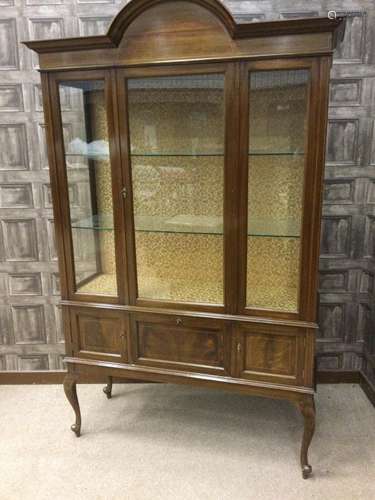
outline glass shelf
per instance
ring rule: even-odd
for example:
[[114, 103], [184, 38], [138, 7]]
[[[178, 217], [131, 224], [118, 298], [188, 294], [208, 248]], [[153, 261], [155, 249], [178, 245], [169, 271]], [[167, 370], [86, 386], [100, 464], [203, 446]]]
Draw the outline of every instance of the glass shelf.
[[[136, 216], [135, 219], [136, 232], [162, 233], [223, 235], [223, 228], [220, 217], [200, 216]], [[248, 236], [258, 237], [281, 238], [300, 238], [300, 228], [297, 222], [289, 218], [275, 220], [270, 218], [253, 218], [248, 225]], [[95, 216], [72, 222], [72, 227], [76, 229], [85, 229], [103, 231], [114, 231], [112, 215]]]
[[[172, 153], [131, 153], [131, 157], [222, 157], [225, 155], [222, 153], [209, 152], [207, 153]], [[294, 155], [300, 156], [304, 155], [304, 152], [296, 151], [297, 152], [289, 151], [260, 151], [252, 151], [248, 153], [248, 156], [296, 156]]]
[[107, 153], [91, 153], [87, 154], [81, 153], [66, 153], [65, 156], [69, 158], [69, 157], [73, 157], [91, 159], [108, 159], [109, 161], [110, 155]]
[[182, 153], [169, 152], [161, 153], [151, 152], [149, 153], [131, 153], [131, 157], [222, 157], [225, 155], [222, 153], [216, 152], [212, 152]]
[[248, 153], [249, 156], [301, 156], [305, 155], [303, 151], [277, 151], [257, 150], [253, 150]]
[[[173, 152], [159, 153], [155, 153], [153, 152], [149, 153], [143, 152], [145, 153], [131, 153], [131, 157], [146, 157], [144, 158], [153, 157], [219, 157], [223, 157], [224, 153], [213, 152], [201, 153], [177, 153]], [[253, 151], [248, 153], [248, 156], [303, 156], [305, 152], [297, 151]], [[96, 154], [71, 153], [67, 153], [66, 157], [78, 157], [89, 159], [108, 159], [110, 158], [109, 154], [104, 154], [100, 153]]]

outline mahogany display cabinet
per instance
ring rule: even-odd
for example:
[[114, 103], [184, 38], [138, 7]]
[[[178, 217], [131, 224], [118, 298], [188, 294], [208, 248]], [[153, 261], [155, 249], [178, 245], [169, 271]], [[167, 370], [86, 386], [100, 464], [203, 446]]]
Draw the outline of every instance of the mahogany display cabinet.
[[217, 0], [133, 0], [122, 9], [104, 36], [25, 42], [39, 54], [60, 275], [67, 370], [64, 387], [77, 419], [71, 429], [80, 436], [81, 418], [75, 385], [82, 377], [108, 377], [105, 391], [110, 398], [113, 378], [188, 384], [230, 390], [249, 395], [286, 399], [297, 405], [305, 419], [300, 461], [305, 479], [312, 472], [306, 455], [314, 430], [314, 344], [317, 327], [317, 289], [321, 200], [331, 55], [344, 30], [343, 19], [313, 18], [237, 24], [223, 5]]

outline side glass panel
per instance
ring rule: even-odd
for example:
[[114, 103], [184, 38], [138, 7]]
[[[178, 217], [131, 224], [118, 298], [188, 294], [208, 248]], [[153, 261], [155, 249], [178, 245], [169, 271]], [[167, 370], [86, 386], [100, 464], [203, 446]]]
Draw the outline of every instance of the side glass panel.
[[304, 178], [309, 70], [251, 71], [249, 78], [249, 145], [248, 168], [248, 225], [247, 248], [247, 307], [268, 309], [277, 311], [294, 312], [298, 311], [298, 303], [300, 275], [301, 231]]
[[65, 158], [69, 191], [69, 199], [76, 288], [76, 292], [92, 294], [117, 295], [111, 180], [111, 174], [104, 85], [104, 80], [73, 81], [60, 81], [59, 88], [61, 112], [64, 135]]
[[138, 291], [139, 298], [187, 302], [223, 304], [223, 185], [224, 163], [224, 75], [211, 74], [207, 75], [139, 78], [128, 79], [128, 103], [132, 176]]

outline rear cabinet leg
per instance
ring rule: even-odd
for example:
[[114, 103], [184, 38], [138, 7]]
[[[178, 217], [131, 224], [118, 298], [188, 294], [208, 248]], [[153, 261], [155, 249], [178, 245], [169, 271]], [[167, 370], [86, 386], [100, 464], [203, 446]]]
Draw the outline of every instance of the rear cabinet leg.
[[78, 438], [81, 433], [81, 416], [78, 398], [76, 389], [77, 377], [76, 375], [69, 373], [68, 372], [64, 379], [64, 389], [66, 396], [72, 407], [75, 413], [76, 418], [75, 423], [71, 426], [71, 430], [75, 433]]
[[298, 403], [299, 408], [304, 418], [304, 429], [301, 449], [301, 453], [300, 458], [303, 478], [306, 479], [310, 476], [312, 472], [312, 468], [308, 461], [308, 451], [315, 429], [315, 410], [314, 395], [305, 395]]
[[108, 376], [108, 380], [107, 384], [103, 389], [103, 391], [106, 395], [109, 400], [112, 396], [112, 390], [113, 380], [112, 376]]

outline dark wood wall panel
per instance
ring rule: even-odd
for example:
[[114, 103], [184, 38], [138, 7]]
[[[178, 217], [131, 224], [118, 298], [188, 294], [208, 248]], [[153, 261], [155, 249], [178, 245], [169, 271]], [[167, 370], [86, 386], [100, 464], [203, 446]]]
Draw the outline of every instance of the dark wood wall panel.
[[[112, 19], [124, 3], [115, 0], [2, 0], [0, 15], [0, 316], [0, 370], [54, 370], [62, 367], [61, 361], [64, 348], [59, 301], [59, 285], [55, 245], [39, 75], [36, 70], [37, 60], [27, 49], [19, 44], [20, 40], [28, 39], [100, 34], [106, 31]], [[369, 377], [375, 379], [374, 290], [375, 228], [375, 5], [372, 0], [353, 0], [348, 4], [350, 11], [338, 10], [337, 15], [349, 14], [344, 42], [336, 52], [331, 75], [330, 101], [322, 228], [320, 272], [320, 330], [317, 343], [319, 369], [350, 370], [363, 367]], [[269, 0], [229, 0], [224, 2], [239, 21], [254, 21], [324, 15], [330, 10], [347, 4], [330, 0]], [[82, 189], [78, 184], [70, 186], [71, 201], [79, 207]], [[63, 109], [72, 110], [71, 96], [63, 95]], [[65, 134], [70, 135], [74, 124], [65, 123]]]

